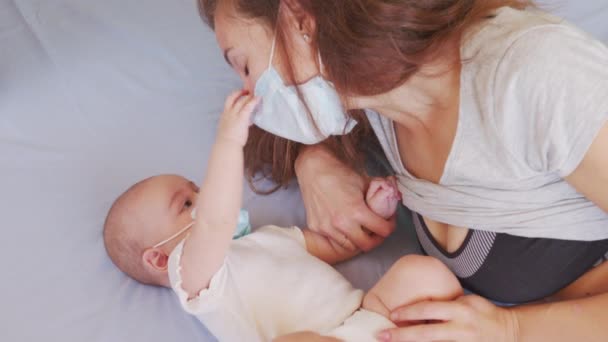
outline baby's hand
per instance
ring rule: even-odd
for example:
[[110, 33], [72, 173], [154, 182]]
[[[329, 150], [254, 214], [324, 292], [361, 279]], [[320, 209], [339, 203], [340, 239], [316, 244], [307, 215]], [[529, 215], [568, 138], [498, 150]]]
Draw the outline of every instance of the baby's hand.
[[401, 194], [399, 191], [394, 177], [389, 177], [387, 178], [373, 178], [370, 183], [366, 196], [366, 202], [370, 209], [383, 218], [387, 219], [393, 216], [396, 211], [397, 206], [401, 198]]
[[247, 142], [249, 126], [251, 125], [251, 117], [253, 113], [260, 101], [261, 100], [245, 91], [241, 90], [231, 94], [226, 100], [223, 114], [221, 116], [218, 128], [217, 137], [218, 140], [222, 139], [237, 143], [241, 146], [244, 146]]

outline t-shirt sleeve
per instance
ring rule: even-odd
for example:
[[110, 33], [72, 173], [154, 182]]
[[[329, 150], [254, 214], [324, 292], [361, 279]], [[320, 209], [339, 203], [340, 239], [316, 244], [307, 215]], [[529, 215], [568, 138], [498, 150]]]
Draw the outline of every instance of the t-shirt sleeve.
[[192, 298], [188, 298], [188, 294], [183, 288], [181, 259], [183, 252], [184, 241], [181, 241], [175, 248], [170, 255], [168, 269], [171, 286], [178, 297], [181, 304], [184, 310], [192, 314], [196, 315], [202, 312], [216, 310], [220, 304], [225, 306], [232, 303], [226, 303], [225, 300], [231, 298], [230, 273], [225, 263], [211, 279], [209, 287], [200, 291], [198, 295]]
[[200, 291], [197, 296], [190, 298], [182, 286], [182, 278], [181, 274], [182, 268], [180, 263], [183, 250], [184, 240], [172, 251], [169, 260], [169, 275], [171, 286], [178, 298], [181, 305], [185, 311], [195, 316], [216, 336], [230, 337], [230, 340], [246, 340], [252, 336], [257, 336], [256, 329], [246, 317], [245, 310], [235, 287], [229, 264], [225, 263], [211, 279], [209, 287]]
[[608, 47], [573, 27], [565, 25], [547, 25], [531, 29], [514, 40], [497, 66], [493, 91], [494, 105], [492, 118], [497, 132], [513, 156], [537, 172], [556, 172], [563, 177], [568, 176], [577, 168], [608, 117]]

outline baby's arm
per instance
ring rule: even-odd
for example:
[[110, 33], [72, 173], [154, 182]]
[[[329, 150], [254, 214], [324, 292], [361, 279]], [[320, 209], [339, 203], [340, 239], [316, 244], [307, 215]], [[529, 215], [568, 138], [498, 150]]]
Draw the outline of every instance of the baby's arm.
[[[371, 180], [366, 196], [366, 201], [371, 210], [382, 217], [387, 219], [393, 216], [401, 197], [394, 178], [390, 177], [388, 178], [375, 178]], [[330, 264], [333, 264], [350, 259], [360, 253], [360, 251], [354, 251], [346, 249], [338, 243], [328, 238], [310, 230], [303, 230], [307, 249], [309, 253]]]
[[246, 143], [251, 116], [259, 100], [242, 92], [232, 94], [227, 98], [224, 111], [220, 119], [216, 140], [212, 148], [207, 167], [207, 174], [201, 185], [200, 192], [196, 202], [197, 216], [195, 222], [185, 242], [181, 259], [181, 274], [183, 281], [182, 286], [191, 298], [195, 296], [203, 289], [207, 287], [214, 274], [220, 269], [232, 239], [241, 204], [244, 167], [243, 147]]

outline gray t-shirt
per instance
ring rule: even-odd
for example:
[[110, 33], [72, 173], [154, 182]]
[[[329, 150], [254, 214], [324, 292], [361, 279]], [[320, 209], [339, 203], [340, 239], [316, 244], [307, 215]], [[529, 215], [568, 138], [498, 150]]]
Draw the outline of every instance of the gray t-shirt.
[[456, 136], [439, 185], [412, 177], [404, 168], [399, 155], [392, 121], [369, 110], [367, 115], [398, 177], [404, 205], [430, 219], [452, 225], [524, 236], [590, 241], [608, 238], [608, 214], [581, 195], [562, 178], [575, 170], [602, 127], [608, 120], [608, 47], [560, 19], [543, 13], [502, 8], [497, 15], [469, 33], [462, 46], [461, 98]]

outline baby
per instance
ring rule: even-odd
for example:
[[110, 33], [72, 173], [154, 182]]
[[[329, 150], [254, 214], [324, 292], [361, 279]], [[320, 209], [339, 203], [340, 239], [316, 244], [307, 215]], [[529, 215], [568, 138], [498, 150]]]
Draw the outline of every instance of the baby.
[[[238, 222], [242, 193], [243, 165], [243, 147], [246, 143], [251, 116], [259, 99], [239, 91], [228, 97], [219, 125], [216, 141], [212, 149], [205, 178], [200, 190], [191, 182], [179, 176], [166, 175], [149, 178], [134, 185], [118, 198], [110, 210], [104, 228], [104, 240], [109, 256], [122, 271], [142, 283], [172, 288], [186, 311], [194, 315], [221, 341], [269, 341], [275, 339], [282, 341], [337, 341], [375, 341], [378, 331], [396, 326], [387, 318], [392, 309], [426, 299], [451, 300], [463, 294], [456, 278], [438, 260], [421, 256], [407, 256], [399, 260], [365, 296], [330, 265], [353, 257], [359, 253], [344, 248], [325, 237], [308, 230], [267, 226], [242, 237], [248, 231]], [[393, 179], [372, 179], [366, 197], [369, 207], [382, 217], [388, 218], [394, 215], [400, 196]]]

